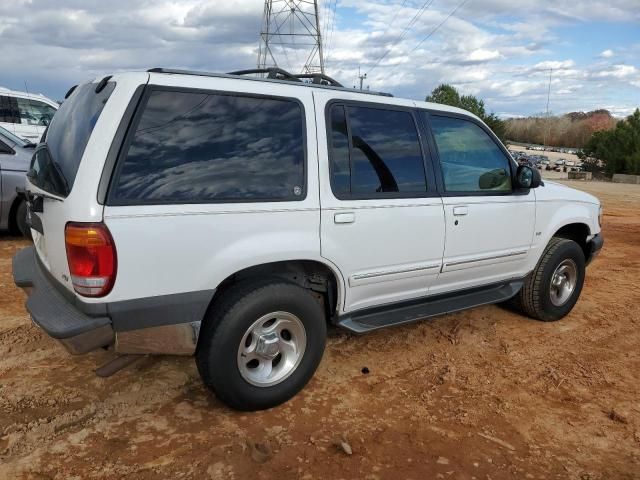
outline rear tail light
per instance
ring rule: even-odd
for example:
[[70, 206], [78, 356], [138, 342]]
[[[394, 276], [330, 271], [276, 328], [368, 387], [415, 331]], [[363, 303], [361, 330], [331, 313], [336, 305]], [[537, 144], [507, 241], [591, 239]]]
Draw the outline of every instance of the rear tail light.
[[78, 294], [88, 297], [99, 297], [108, 294], [111, 290], [115, 280], [117, 268], [117, 261], [115, 245], [107, 226], [101, 223], [68, 223], [65, 228], [65, 242], [68, 264], [74, 289]]

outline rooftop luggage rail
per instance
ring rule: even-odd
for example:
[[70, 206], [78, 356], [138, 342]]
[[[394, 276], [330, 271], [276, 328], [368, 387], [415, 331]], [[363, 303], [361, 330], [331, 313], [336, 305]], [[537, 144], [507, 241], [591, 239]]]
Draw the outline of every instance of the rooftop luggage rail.
[[389, 93], [370, 91], [368, 90], [364, 91], [345, 87], [336, 80], [324, 74], [320, 73], [293, 74], [279, 67], [261, 68], [233, 71], [226, 74], [175, 69], [170, 69], [157, 67], [146, 70], [147, 72], [154, 73], [189, 75], [215, 77], [241, 77], [258, 74], [266, 74], [265, 78], [253, 77], [247, 78], [253, 80], [266, 80], [284, 82], [295, 82], [302, 85], [323, 87], [342, 90], [359, 93], [376, 95], [392, 97], [393, 95]]

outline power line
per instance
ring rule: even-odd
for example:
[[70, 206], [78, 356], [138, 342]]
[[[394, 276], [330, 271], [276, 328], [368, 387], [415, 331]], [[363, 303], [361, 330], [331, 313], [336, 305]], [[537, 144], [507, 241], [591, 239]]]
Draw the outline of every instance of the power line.
[[439, 30], [439, 28], [461, 8], [470, 0], [463, 0], [443, 21], [439, 24], [408, 53], [412, 53], [414, 51], [423, 43]]
[[333, 38], [333, 33], [335, 25], [336, 12], [337, 2], [339, 0], [333, 0], [333, 8], [332, 5], [331, 0], [329, 0], [329, 14], [331, 15], [331, 19], [330, 23], [328, 21], [328, 25], [330, 24], [330, 28], [327, 27], [328, 32], [325, 32], [324, 38], [325, 42], [324, 61], [326, 66], [328, 61], [329, 51], [331, 47], [331, 43]]
[[410, 21], [405, 27], [399, 36], [376, 61], [372, 67], [368, 70], [367, 74], [377, 67], [380, 63], [391, 51], [394, 46], [404, 39], [411, 29], [417, 22], [425, 11], [430, 7], [434, 0], [426, 0]]
[[[444, 24], [450, 18], [461, 8], [470, 0], [464, 0], [457, 5], [455, 9], [448, 14], [443, 21], [442, 21], [433, 29], [412, 49], [408, 52], [409, 54], [413, 52], [418, 49], [421, 45], [438, 31]], [[387, 73], [389, 73], [396, 69], [400, 65], [396, 65], [390, 69]]]
[[383, 33], [382, 36], [383, 37], [387, 34], [389, 30], [394, 23], [400, 11], [404, 6], [405, 5], [407, 0], [403, 0], [403, 1], [399, 8], [397, 9], [395, 14], [392, 19], [388, 24], [387, 27]]

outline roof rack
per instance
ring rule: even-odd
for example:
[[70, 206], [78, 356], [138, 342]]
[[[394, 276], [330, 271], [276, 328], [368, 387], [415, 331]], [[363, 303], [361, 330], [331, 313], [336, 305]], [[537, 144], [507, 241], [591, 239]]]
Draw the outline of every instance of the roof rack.
[[226, 73], [229, 75], [237, 75], [239, 76], [255, 74], [267, 74], [267, 78], [272, 79], [286, 80], [293, 81], [298, 81], [298, 82], [302, 81], [292, 74], [282, 69], [277, 67], [272, 68], [240, 70]]
[[[154, 73], [174, 74], [229, 78], [230, 76], [239, 77], [255, 74], [267, 74], [266, 78], [259, 78], [253, 77], [247, 78], [247, 80], [289, 82], [296, 82], [302, 85], [327, 88], [352, 92], [392, 97], [394, 96], [389, 93], [370, 91], [363, 91], [355, 89], [350, 89], [344, 86], [334, 79], [326, 75], [320, 73], [298, 74], [292, 74], [280, 68], [276, 67], [260, 69], [253, 69], [234, 71], [225, 74], [175, 69], [168, 69], [160, 67], [147, 69], [147, 72]], [[311, 82], [303, 81], [310, 78]]]
[[228, 75], [234, 75], [267, 74], [267, 78], [288, 80], [295, 81], [302, 81], [305, 79], [311, 79], [313, 84], [320, 85], [325, 85], [338, 87], [342, 87], [344, 86], [334, 79], [322, 73], [296, 74], [292, 74], [278, 67], [273, 68], [257, 69], [252, 69], [229, 72]]

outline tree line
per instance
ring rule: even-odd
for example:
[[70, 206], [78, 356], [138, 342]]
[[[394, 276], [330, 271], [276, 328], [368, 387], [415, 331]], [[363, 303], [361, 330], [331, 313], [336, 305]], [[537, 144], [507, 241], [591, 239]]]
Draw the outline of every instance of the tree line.
[[615, 127], [616, 121], [607, 110], [597, 110], [587, 113], [575, 112], [560, 116], [516, 118], [506, 120], [506, 137], [511, 141], [559, 147], [568, 147], [581, 148], [585, 146], [594, 133], [611, 129]]

